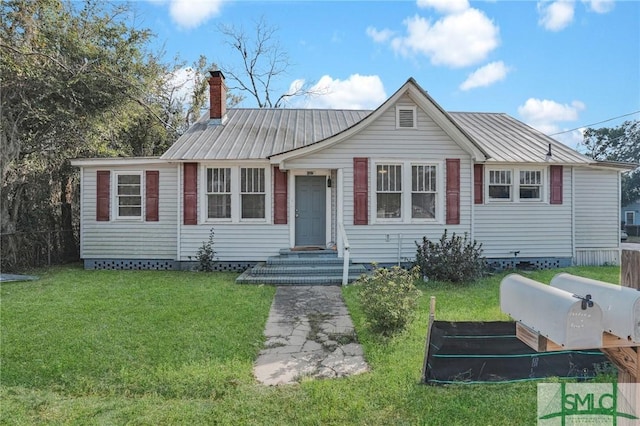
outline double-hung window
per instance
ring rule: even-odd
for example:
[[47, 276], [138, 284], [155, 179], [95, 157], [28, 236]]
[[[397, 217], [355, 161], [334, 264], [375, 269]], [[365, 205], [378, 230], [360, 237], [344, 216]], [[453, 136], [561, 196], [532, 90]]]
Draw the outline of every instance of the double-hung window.
[[521, 170], [519, 173], [519, 198], [522, 200], [529, 200], [540, 201], [542, 198], [542, 172], [539, 170]]
[[240, 182], [241, 210], [243, 219], [265, 219], [265, 168], [240, 168]]
[[206, 188], [207, 202], [207, 217], [210, 219], [231, 219], [231, 168], [207, 168]]
[[488, 186], [489, 192], [489, 200], [508, 201], [512, 200], [512, 170], [489, 170], [489, 182]]
[[376, 192], [377, 218], [401, 218], [402, 206], [402, 166], [397, 164], [378, 164], [376, 167]]
[[132, 218], [139, 219], [142, 217], [142, 173], [116, 173], [116, 183], [117, 189], [116, 193], [117, 218], [122, 219]]
[[411, 194], [412, 218], [419, 219], [434, 219], [436, 216], [436, 198], [437, 194], [436, 165], [412, 165], [412, 192]]

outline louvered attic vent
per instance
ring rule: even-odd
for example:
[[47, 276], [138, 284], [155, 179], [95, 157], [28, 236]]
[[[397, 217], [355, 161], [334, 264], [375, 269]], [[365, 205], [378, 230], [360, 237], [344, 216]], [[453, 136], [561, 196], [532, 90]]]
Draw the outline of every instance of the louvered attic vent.
[[415, 117], [416, 112], [415, 107], [398, 107], [397, 112], [397, 128], [416, 128]]

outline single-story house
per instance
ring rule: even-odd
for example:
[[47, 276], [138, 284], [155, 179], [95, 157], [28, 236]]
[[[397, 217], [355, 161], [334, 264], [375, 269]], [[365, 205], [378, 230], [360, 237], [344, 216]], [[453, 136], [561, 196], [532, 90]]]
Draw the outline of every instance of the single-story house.
[[214, 228], [218, 268], [238, 271], [287, 249], [315, 247], [333, 250], [342, 258], [349, 251], [351, 262], [389, 264], [409, 261], [415, 257], [416, 243], [424, 236], [436, 240], [445, 232], [467, 235], [483, 244], [484, 254], [495, 265], [511, 265], [514, 257], [535, 267], [557, 267], [574, 264], [591, 265], [619, 262], [621, 173], [629, 169], [627, 165], [592, 160], [504, 113], [446, 112], [412, 77], [375, 110], [267, 109], [229, 108], [225, 106], [226, 88], [222, 72], [212, 71], [210, 79], [210, 110], [158, 158], [111, 158], [77, 159], [71, 162], [81, 170], [81, 255], [86, 268], [138, 268], [181, 269], [193, 264], [197, 252]]

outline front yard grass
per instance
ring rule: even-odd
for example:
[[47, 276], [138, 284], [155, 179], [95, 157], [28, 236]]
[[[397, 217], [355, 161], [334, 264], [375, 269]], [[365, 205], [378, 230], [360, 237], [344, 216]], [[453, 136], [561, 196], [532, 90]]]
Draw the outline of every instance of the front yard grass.
[[[78, 268], [54, 268], [40, 274], [40, 281], [1, 284], [0, 289], [0, 424], [412, 424], [519, 425], [536, 423], [536, 383], [442, 386], [436, 387], [420, 385], [430, 295], [436, 295], [438, 320], [493, 320], [508, 319], [499, 310], [498, 286], [503, 274], [487, 278], [473, 285], [460, 287], [438, 283], [421, 284], [420, 314], [406, 333], [384, 341], [368, 332], [353, 285], [343, 291], [372, 372], [337, 380], [304, 380], [298, 385], [268, 388], [256, 383], [252, 375], [253, 362], [263, 343], [263, 331], [274, 292], [272, 287], [235, 285], [235, 274], [137, 271], [85, 271]], [[618, 283], [619, 267], [563, 269], [569, 272]], [[558, 270], [529, 273], [530, 277], [547, 283]]]

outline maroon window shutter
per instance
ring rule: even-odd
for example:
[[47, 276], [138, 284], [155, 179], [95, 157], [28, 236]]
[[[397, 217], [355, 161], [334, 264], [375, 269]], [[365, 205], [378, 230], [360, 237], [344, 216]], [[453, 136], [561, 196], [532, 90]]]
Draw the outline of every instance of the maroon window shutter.
[[159, 171], [154, 171], [150, 170], [146, 171], [145, 184], [145, 199], [146, 221], [159, 221]]
[[446, 224], [460, 224], [460, 159], [446, 159]]
[[287, 171], [281, 171], [277, 166], [273, 168], [274, 186], [274, 224], [287, 224], [287, 196], [288, 192], [287, 185]]
[[556, 165], [552, 165], [550, 168], [550, 204], [563, 204], [563, 166]]
[[474, 204], [483, 204], [483, 191], [484, 193], [483, 185], [484, 173], [483, 175], [484, 167], [482, 164], [474, 164]]
[[354, 176], [354, 225], [368, 225], [368, 158], [353, 158]]
[[96, 213], [96, 221], [110, 221], [110, 171], [97, 171], [97, 190]]
[[197, 225], [197, 169], [198, 171], [197, 163], [184, 163], [183, 190], [183, 219], [184, 225]]

